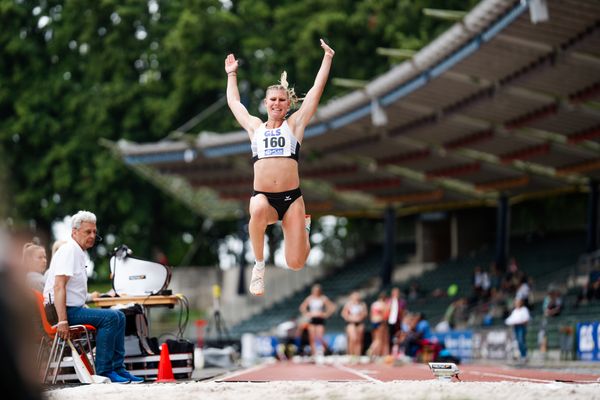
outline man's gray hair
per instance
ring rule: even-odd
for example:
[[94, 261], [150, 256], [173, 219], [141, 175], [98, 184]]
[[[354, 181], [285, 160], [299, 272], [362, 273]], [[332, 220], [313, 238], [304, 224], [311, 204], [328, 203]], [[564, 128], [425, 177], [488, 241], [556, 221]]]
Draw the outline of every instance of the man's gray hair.
[[83, 210], [79, 210], [76, 214], [72, 216], [71, 224], [72, 228], [79, 229], [81, 226], [82, 222], [88, 222], [93, 223], [95, 224], [97, 220], [95, 215], [91, 212]]

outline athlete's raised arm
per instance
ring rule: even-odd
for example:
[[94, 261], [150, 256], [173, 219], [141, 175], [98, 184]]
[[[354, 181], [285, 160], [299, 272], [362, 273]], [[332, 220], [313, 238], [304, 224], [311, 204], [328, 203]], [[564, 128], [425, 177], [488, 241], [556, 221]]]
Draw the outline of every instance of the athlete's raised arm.
[[323, 59], [319, 70], [317, 74], [313, 85], [306, 95], [299, 110], [289, 118], [294, 120], [295, 125], [300, 128], [300, 131], [303, 132], [303, 128], [307, 126], [316, 111], [327, 81], [333, 58], [335, 51], [331, 49], [321, 38], [320, 43], [324, 51]]
[[229, 54], [225, 60], [225, 70], [227, 74], [227, 103], [234, 116], [240, 125], [251, 135], [254, 131], [262, 122], [259, 118], [250, 115], [245, 106], [240, 102], [240, 96], [237, 84], [237, 79], [238, 61], [233, 54]]

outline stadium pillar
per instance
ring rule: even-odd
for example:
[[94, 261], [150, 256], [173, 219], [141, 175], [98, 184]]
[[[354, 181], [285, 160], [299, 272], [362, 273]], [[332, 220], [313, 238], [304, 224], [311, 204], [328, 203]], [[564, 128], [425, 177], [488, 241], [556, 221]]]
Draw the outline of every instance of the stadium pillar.
[[396, 229], [395, 224], [396, 216], [395, 209], [389, 205], [384, 214], [384, 228], [385, 232], [384, 243], [383, 260], [381, 272], [381, 287], [386, 288], [391, 285], [392, 277], [392, 273], [394, 265], [395, 241], [395, 231]]
[[504, 194], [498, 199], [497, 212], [496, 243], [496, 265], [501, 270], [505, 270], [508, 256], [510, 216], [510, 207], [508, 197]]
[[600, 198], [599, 194], [600, 182], [594, 180], [589, 183], [590, 189], [588, 204], [587, 229], [587, 239], [586, 252], [594, 252], [598, 247], [599, 214]]
[[246, 251], [246, 243], [248, 240], [248, 225], [246, 216], [245, 215], [238, 221], [238, 231], [239, 237], [242, 242], [242, 247], [240, 253], [237, 258], [239, 266], [239, 274], [237, 291], [238, 295], [246, 295], [245, 269], [246, 265], [245, 255]]

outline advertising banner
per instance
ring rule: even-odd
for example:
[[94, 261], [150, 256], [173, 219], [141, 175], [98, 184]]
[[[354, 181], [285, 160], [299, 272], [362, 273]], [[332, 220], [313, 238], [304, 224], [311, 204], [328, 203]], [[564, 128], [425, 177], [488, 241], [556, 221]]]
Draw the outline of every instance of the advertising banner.
[[586, 322], [584, 323], [578, 323], [576, 332], [577, 344], [577, 357], [579, 360], [590, 361], [600, 361], [600, 322]]
[[451, 355], [459, 358], [462, 360], [469, 360], [473, 358], [473, 332], [470, 330], [456, 330], [440, 333], [433, 333], [433, 335], [439, 342], [443, 344], [446, 349]]
[[511, 359], [516, 348], [510, 330], [506, 329], [494, 329], [490, 330], [476, 332], [473, 336], [473, 358], [500, 360]]

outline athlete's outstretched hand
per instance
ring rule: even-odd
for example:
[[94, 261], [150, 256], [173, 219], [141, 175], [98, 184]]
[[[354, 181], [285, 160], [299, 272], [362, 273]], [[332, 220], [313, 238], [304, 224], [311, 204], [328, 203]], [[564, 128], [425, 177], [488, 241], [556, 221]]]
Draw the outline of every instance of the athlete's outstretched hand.
[[225, 69], [226, 73], [236, 72], [238, 68], [238, 61], [233, 54], [230, 54], [226, 57], [225, 62]]
[[329, 55], [329, 56], [333, 57], [335, 53], [335, 51], [325, 43], [323, 39], [320, 39], [320, 43], [325, 53], [325, 55]]

